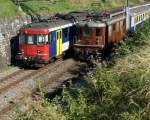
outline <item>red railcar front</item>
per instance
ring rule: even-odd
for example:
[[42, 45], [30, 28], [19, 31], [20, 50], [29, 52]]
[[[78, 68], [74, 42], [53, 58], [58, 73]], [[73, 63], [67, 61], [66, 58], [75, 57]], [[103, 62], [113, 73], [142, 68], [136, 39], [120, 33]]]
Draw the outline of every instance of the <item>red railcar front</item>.
[[38, 63], [39, 64], [44, 63], [48, 63], [49, 61], [49, 38], [48, 33], [49, 33], [47, 29], [33, 29], [27, 28], [23, 28], [20, 30], [19, 43], [19, 52], [17, 56], [17, 59], [22, 60], [23, 60], [25, 64], [28, 64], [33, 65]]

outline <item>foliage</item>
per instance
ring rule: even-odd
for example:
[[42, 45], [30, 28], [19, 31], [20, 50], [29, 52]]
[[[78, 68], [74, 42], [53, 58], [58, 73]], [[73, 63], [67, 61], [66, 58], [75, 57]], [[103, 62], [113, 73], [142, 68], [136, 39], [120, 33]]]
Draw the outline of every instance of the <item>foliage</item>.
[[[124, 0], [110, 0], [112, 1], [108, 0], [109, 1], [101, 0], [39, 0], [41, 1], [37, 0], [26, 0], [23, 2], [21, 2], [22, 9], [26, 12], [27, 10], [27, 14], [29, 12], [28, 9], [35, 14], [43, 14], [56, 13], [60, 12], [59, 13], [72, 11], [79, 10], [95, 9], [110, 8], [119, 6], [123, 6], [124, 4]], [[139, 2], [139, 0], [131, 0], [130, 4], [134, 4]], [[95, 6], [91, 5], [94, 3], [98, 4]], [[118, 4], [115, 3], [117, 2]]]
[[[13, 16], [24, 15], [25, 13], [30, 15], [37, 14], [41, 14], [43, 15], [51, 13], [64, 12], [79, 10], [96, 9], [106, 8], [110, 8], [118, 6], [123, 6], [124, 4], [124, 0], [0, 0], [0, 8], [1, 6], [0, 16]], [[140, 0], [130, 0], [130, 4], [134, 4], [137, 3], [142, 1]], [[92, 3], [96, 3], [98, 5], [94, 6], [92, 5]], [[22, 9], [18, 8], [19, 4], [20, 5]], [[21, 11], [22, 10], [24, 11]]]
[[14, 104], [14, 115], [13, 119], [18, 120], [66, 120], [66, 117], [60, 112], [59, 107], [58, 107], [55, 105], [49, 103], [47, 98], [44, 97], [44, 93], [40, 83], [37, 80], [37, 88], [39, 91], [39, 93], [41, 97], [42, 98], [38, 98], [40, 99], [36, 101], [35, 99], [34, 101], [30, 98], [32, 97], [25, 97], [23, 100], [23, 104], [19, 105], [18, 104]]
[[0, 12], [0, 16], [4, 17], [5, 16], [16, 16], [21, 15], [21, 12], [19, 12], [14, 4], [9, 0], [0, 0], [0, 8], [1, 8]]

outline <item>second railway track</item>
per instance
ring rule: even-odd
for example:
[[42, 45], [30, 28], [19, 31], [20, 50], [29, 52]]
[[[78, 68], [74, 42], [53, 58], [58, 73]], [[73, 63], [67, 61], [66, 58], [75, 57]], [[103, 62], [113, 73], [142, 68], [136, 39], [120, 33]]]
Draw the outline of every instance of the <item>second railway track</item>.
[[[61, 77], [61, 73], [62, 74], [69, 69], [71, 69], [74, 64], [75, 66], [76, 62], [74, 61], [69, 59], [64, 61], [60, 60], [51, 64], [47, 65], [44, 67], [37, 70], [19, 70], [18, 72], [12, 73], [12, 74], [8, 76], [3, 79], [0, 79], [0, 100], [1, 98], [0, 105], [0, 117], [4, 115], [11, 109], [11, 105], [10, 102], [13, 101], [14, 103], [14, 100], [17, 101], [21, 99], [22, 99], [25, 94], [29, 94], [34, 90], [36, 89], [36, 85], [35, 84], [37, 80], [40, 80], [42, 84], [46, 83], [46, 84], [50, 82], [44, 81], [48, 78], [50, 78], [50, 81], [53, 81], [55, 78], [57, 81], [57, 78]], [[13, 75], [15, 76], [12, 76]]]
[[28, 77], [30, 77], [31, 74], [35, 71], [37, 70], [26, 70], [22, 69], [18, 71], [16, 71], [16, 72], [11, 74], [11, 75], [6, 76], [6, 78], [1, 79], [0, 82], [0, 93], [5, 92], [9, 89], [12, 89], [10, 88], [16, 85], [16, 84], [24, 80]]

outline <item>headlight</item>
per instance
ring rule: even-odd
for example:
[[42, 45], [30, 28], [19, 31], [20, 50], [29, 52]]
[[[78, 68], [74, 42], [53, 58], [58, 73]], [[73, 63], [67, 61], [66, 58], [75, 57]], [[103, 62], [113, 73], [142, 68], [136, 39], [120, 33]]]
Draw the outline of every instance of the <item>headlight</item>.
[[42, 52], [41, 50], [37, 50], [38, 55], [39, 53], [43, 53]]

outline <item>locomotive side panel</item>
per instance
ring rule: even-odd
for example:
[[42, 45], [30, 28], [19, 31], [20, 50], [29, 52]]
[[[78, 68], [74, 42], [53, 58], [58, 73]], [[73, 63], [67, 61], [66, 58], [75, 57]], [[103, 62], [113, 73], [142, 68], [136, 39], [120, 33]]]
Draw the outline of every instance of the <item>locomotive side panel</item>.
[[108, 25], [108, 44], [112, 44], [120, 42], [124, 37], [125, 30], [124, 21], [125, 20], [122, 20], [115, 22]]

